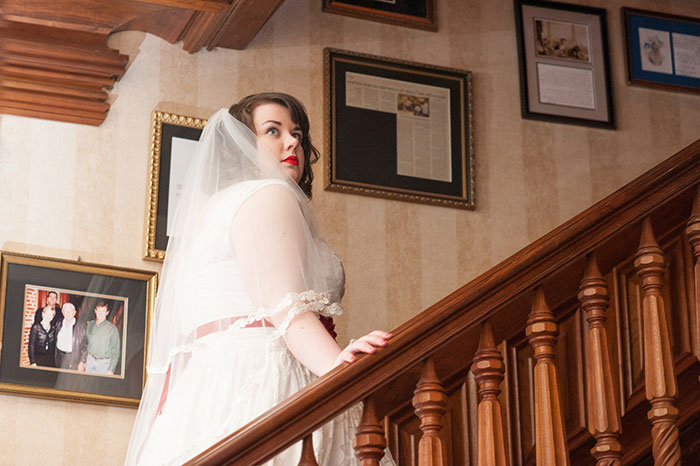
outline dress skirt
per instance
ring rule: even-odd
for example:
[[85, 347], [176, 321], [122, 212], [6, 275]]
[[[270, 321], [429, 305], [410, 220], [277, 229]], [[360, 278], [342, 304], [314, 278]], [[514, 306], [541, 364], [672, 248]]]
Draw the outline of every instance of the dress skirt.
[[[289, 352], [282, 338], [268, 339], [273, 329], [269, 327], [230, 329], [198, 339], [192, 346], [189, 360], [170, 388], [161, 413], [156, 419], [137, 462], [143, 465], [179, 465], [206, 449], [298, 391], [316, 378]], [[356, 405], [338, 416], [314, 433], [314, 448], [319, 466], [341, 466], [358, 465], [351, 445], [361, 415], [361, 405]], [[301, 454], [301, 441], [264, 464], [267, 466], [297, 466]], [[386, 457], [382, 464], [392, 465], [393, 461]]]

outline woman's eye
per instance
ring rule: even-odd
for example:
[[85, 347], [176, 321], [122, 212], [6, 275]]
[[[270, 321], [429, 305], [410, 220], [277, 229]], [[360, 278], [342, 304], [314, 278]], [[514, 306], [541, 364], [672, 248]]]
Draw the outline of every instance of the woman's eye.
[[303, 137], [304, 136], [300, 133], [293, 133], [293, 138], [294, 136], [297, 140], [301, 141]]
[[277, 128], [273, 127], [266, 129], [266, 134], [275, 136], [276, 134], [277, 136], [278, 132]]

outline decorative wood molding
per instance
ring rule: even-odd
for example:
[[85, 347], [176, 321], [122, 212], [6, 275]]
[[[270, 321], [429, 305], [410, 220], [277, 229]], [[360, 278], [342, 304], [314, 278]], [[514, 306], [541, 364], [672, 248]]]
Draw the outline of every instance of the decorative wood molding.
[[9, 114], [98, 126], [104, 120], [109, 109], [108, 92], [125, 73], [129, 57], [107, 46], [107, 39], [111, 33], [129, 30], [144, 31], [158, 36], [172, 43], [182, 41], [184, 50], [194, 53], [204, 48], [211, 50], [217, 47], [244, 49], [284, 0], [157, 0], [106, 2], [95, 0], [3, 0], [0, 19], [0, 113]]

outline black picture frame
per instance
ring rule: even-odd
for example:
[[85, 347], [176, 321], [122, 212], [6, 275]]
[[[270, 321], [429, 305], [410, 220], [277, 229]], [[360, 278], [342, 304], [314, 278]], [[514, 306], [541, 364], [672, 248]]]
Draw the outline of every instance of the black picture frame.
[[[171, 176], [173, 161], [173, 148], [176, 141], [182, 146], [182, 142], [198, 142], [207, 120], [165, 112], [153, 111], [149, 173], [149, 193], [146, 210], [146, 233], [144, 255], [144, 260], [163, 261], [168, 241], [167, 229], [170, 209], [171, 192], [171, 186], [179, 184]], [[178, 153], [179, 164], [182, 165], [189, 155], [186, 150], [191, 149], [191, 144]]]
[[605, 9], [556, 2], [533, 0], [513, 0], [518, 44], [522, 118], [611, 129], [616, 128], [611, 80], [607, 25], [607, 13]]
[[474, 209], [474, 164], [471, 72], [466, 71], [328, 48], [325, 52], [325, 107], [326, 121], [325, 190], [467, 209]]
[[431, 31], [437, 31], [436, 0], [395, 0], [391, 1], [383, 0], [322, 0], [322, 11], [337, 14], [413, 28]]
[[700, 93], [700, 62], [697, 57], [700, 49], [700, 19], [623, 7], [621, 10], [622, 14], [625, 38], [627, 66], [627, 78], [629, 84], [659, 88], [669, 90], [677, 90]]
[[[92, 403], [134, 407], [138, 406], [146, 376], [145, 366], [149, 337], [148, 331], [154, 306], [157, 281], [157, 272], [130, 269], [1, 251], [0, 257], [0, 392], [18, 395]], [[119, 355], [111, 372], [99, 373], [88, 368], [73, 369], [51, 362], [30, 359], [29, 350], [35, 325], [42, 320], [51, 293], [56, 293], [57, 305], [52, 311], [51, 329], [62, 318], [61, 307], [70, 302], [77, 311], [75, 329], [82, 325], [88, 336], [95, 317], [95, 308], [104, 302], [109, 312], [106, 318], [119, 334]], [[88, 338], [84, 357], [89, 358], [90, 343]]]

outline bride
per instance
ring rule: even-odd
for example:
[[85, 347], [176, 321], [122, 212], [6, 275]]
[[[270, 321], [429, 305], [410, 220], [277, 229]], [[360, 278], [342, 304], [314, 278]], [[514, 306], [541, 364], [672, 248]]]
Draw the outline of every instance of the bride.
[[[261, 93], [244, 98], [228, 110], [220, 110], [208, 121], [188, 170], [167, 251], [152, 324], [152, 340], [147, 369], [148, 377], [127, 452], [126, 465], [181, 464], [241, 427], [342, 362], [354, 362], [356, 353], [372, 353], [392, 336], [384, 331], [373, 331], [341, 349], [319, 319], [341, 314], [340, 300], [344, 291], [344, 273], [339, 259], [320, 237], [309, 201], [312, 178], [311, 165], [319, 156], [309, 137], [309, 120], [303, 106], [296, 98], [280, 93]], [[356, 465], [351, 442], [361, 414], [357, 405], [313, 433], [317, 461], [324, 466]], [[272, 466], [297, 465], [300, 455], [300, 444], [296, 444], [265, 464]], [[387, 453], [382, 464], [394, 464]]]

